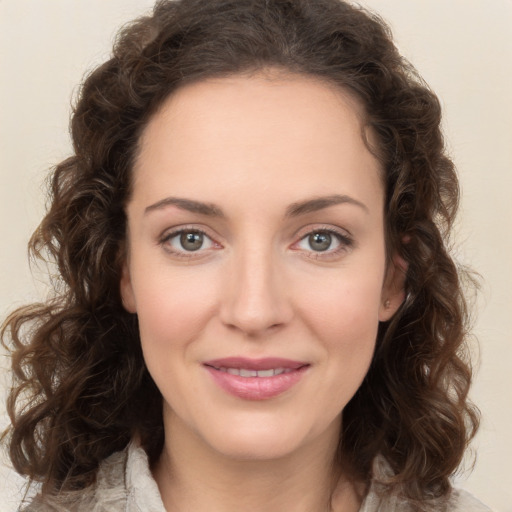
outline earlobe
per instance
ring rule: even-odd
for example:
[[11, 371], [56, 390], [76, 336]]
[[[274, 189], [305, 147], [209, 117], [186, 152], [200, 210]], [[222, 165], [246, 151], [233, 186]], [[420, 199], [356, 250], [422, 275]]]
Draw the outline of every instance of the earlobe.
[[131, 278], [127, 262], [123, 262], [120, 283], [120, 292], [122, 300], [123, 306], [129, 313], [137, 313], [135, 298], [132, 285]]
[[405, 299], [405, 284], [408, 265], [406, 261], [398, 255], [394, 255], [388, 267], [382, 291], [381, 300], [381, 305], [379, 311], [379, 321], [384, 322], [389, 321], [397, 311]]

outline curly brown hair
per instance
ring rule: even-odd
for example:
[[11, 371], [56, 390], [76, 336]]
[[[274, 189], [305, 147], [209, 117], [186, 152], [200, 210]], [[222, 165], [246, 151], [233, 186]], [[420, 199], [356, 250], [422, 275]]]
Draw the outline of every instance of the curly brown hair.
[[84, 488], [93, 482], [99, 463], [112, 453], [123, 448], [136, 433], [153, 462], [163, 447], [162, 398], [143, 363], [136, 316], [123, 309], [119, 288], [126, 229], [125, 207], [131, 192], [131, 174], [141, 132], [162, 102], [179, 87], [208, 78], [255, 71], [271, 66], [288, 72], [320, 78], [352, 92], [365, 107], [365, 123], [376, 135], [376, 152], [384, 170], [387, 251], [399, 254], [408, 264], [406, 283], [407, 298], [393, 320], [380, 326], [373, 362], [363, 384], [344, 410], [339, 456], [351, 466], [356, 478], [369, 481], [373, 457], [381, 453], [395, 472], [389, 486], [400, 485], [407, 496], [420, 500], [446, 495], [450, 488], [449, 477], [458, 467], [468, 443], [478, 428], [478, 411], [466, 398], [472, 375], [467, 350], [469, 313], [462, 288], [467, 274], [457, 267], [446, 248], [458, 205], [459, 189], [453, 164], [446, 153], [440, 128], [440, 103], [410, 64], [399, 55], [386, 25], [378, 16], [339, 0], [159, 0], [150, 16], [139, 18], [120, 32], [111, 58], [88, 75], [81, 88], [71, 122], [74, 155], [55, 167], [51, 177], [49, 210], [28, 244], [34, 257], [54, 261], [59, 270], [53, 299], [18, 309], [7, 318], [2, 329], [2, 341], [11, 351], [15, 382], [7, 403], [12, 424], [7, 435], [13, 467], [32, 481], [41, 481], [44, 493]]

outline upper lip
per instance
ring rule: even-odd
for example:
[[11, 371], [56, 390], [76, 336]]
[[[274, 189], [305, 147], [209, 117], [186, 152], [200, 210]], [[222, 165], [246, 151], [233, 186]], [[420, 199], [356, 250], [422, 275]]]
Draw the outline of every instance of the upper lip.
[[292, 369], [296, 369], [309, 365], [305, 362], [282, 358], [273, 357], [256, 359], [240, 357], [229, 357], [225, 358], [206, 361], [205, 360], [204, 365], [216, 368], [232, 368], [254, 370], [268, 370], [277, 368]]

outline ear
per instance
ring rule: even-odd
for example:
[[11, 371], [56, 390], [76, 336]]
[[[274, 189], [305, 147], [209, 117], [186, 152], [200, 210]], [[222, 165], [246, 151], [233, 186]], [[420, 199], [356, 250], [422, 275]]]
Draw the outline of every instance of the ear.
[[133, 289], [129, 267], [128, 263], [126, 259], [122, 265], [122, 269], [120, 283], [120, 292], [124, 308], [130, 313], [136, 313], [137, 311], [135, 297]]
[[405, 298], [405, 284], [408, 265], [406, 261], [401, 257], [395, 254], [389, 262], [382, 290], [381, 299], [381, 305], [379, 309], [379, 321], [385, 322], [391, 319], [403, 302]]

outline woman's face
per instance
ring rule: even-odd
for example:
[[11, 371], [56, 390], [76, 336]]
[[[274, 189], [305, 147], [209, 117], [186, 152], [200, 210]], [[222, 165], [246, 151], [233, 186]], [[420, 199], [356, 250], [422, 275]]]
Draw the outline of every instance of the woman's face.
[[148, 369], [163, 396], [165, 431], [176, 439], [193, 439], [205, 448], [232, 457], [264, 459], [285, 456], [304, 447], [337, 439], [342, 410], [361, 384], [372, 358], [379, 321], [387, 321], [402, 302], [401, 275], [386, 266], [383, 215], [383, 189], [379, 164], [362, 141], [359, 105], [342, 91], [304, 76], [236, 76], [188, 85], [173, 94], [151, 120], [141, 138], [140, 153], [134, 169], [133, 194], [127, 208], [129, 250], [121, 284], [124, 307], [138, 315], [143, 352]]

